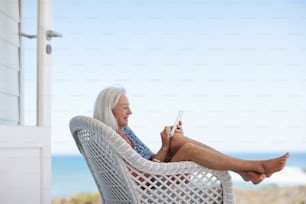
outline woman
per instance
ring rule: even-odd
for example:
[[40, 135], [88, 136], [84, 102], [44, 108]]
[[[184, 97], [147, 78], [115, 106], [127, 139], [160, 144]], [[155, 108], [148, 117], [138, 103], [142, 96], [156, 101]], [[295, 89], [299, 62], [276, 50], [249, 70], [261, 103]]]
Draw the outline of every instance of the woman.
[[128, 99], [124, 88], [110, 87], [101, 91], [96, 100], [94, 112], [94, 117], [112, 128], [138, 153], [145, 158], [153, 161], [160, 162], [192, 161], [211, 169], [220, 170], [230, 170], [237, 173], [246, 181], [250, 181], [255, 184], [259, 183], [267, 177], [269, 177], [274, 173], [283, 169], [289, 156], [289, 152], [279, 157], [266, 160], [243, 160], [226, 155], [200, 142], [193, 140], [183, 135], [182, 122], [180, 121], [176, 129], [173, 137], [169, 137], [172, 126], [166, 126], [160, 134], [161, 135], [162, 145], [159, 151], [154, 155], [147, 146], [141, 142], [128, 126], [128, 119], [132, 112], [130, 108]]

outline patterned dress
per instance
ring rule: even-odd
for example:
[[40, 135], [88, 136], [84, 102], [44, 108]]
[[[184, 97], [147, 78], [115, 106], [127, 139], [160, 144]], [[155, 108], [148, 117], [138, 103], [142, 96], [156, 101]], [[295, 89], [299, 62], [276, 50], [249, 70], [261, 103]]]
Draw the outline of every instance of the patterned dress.
[[142, 141], [138, 138], [130, 128], [126, 126], [126, 127], [123, 128], [123, 131], [124, 133], [134, 145], [134, 150], [143, 157], [149, 160], [152, 160], [153, 153], [152, 152]]

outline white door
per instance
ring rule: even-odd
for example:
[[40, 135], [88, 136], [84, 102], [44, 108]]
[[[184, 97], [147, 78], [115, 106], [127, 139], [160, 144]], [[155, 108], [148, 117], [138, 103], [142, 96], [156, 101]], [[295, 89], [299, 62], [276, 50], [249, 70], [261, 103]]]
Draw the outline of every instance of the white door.
[[[5, 50], [1, 48], [0, 59], [11, 59], [11, 62], [7, 61], [7, 66], [14, 71], [0, 67], [0, 71], [4, 69], [3, 73], [9, 73], [15, 81], [8, 80], [4, 77], [0, 78], [0, 84], [4, 87], [15, 87], [16, 99], [12, 99], [11, 93], [7, 93], [8, 96], [5, 103], [3, 99], [1, 103], [8, 106], [10, 111], [6, 111], [2, 121], [10, 121], [10, 118], [14, 118], [16, 122], [10, 123], [0, 121], [0, 193], [1, 203], [20, 204], [47, 204], [51, 203], [51, 152], [50, 148], [51, 142], [51, 105], [50, 101], [51, 91], [51, 57], [50, 53], [51, 41], [52, 36], [57, 36], [57, 33], [51, 31], [51, 22], [52, 4], [51, 0], [37, 0], [37, 33], [32, 35], [24, 34], [22, 28], [22, 14], [23, 6], [29, 1], [9, 0], [0, 0], [1, 8], [5, 8], [2, 13], [0, 9], [0, 18], [8, 21], [1, 21], [1, 27], [0, 32], [5, 30], [1, 28], [9, 28], [10, 32], [6, 32], [7, 38], [20, 39], [15, 41], [17, 45], [8, 46], [13, 43], [5, 43], [7, 40], [1, 43], [10, 47], [9, 52], [1, 52]], [[37, 124], [34, 126], [24, 126], [22, 122], [23, 108], [23, 82], [21, 61], [23, 56], [22, 41], [27, 39], [23, 37], [34, 38], [37, 42]], [[17, 18], [11, 22], [12, 16]], [[17, 103], [11, 103], [9, 99]], [[0, 90], [0, 94], [5, 92]], [[14, 74], [18, 75], [15, 78]]]

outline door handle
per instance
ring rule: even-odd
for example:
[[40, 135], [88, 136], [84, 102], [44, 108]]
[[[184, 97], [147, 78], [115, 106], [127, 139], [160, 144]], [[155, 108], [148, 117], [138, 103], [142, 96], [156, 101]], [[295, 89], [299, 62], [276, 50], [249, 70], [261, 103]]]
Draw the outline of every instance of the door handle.
[[47, 33], [47, 40], [51, 40], [52, 37], [60, 37], [64, 36], [60, 33], [52, 30], [48, 30]]
[[30, 39], [37, 38], [37, 35], [33, 35], [22, 32], [19, 32], [19, 35], [23, 37], [29, 38]]

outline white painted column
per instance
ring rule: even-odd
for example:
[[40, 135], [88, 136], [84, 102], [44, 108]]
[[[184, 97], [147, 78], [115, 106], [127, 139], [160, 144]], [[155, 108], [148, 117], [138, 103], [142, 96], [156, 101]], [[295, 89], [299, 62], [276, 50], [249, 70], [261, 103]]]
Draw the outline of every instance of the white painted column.
[[50, 146], [51, 142], [51, 74], [52, 76], [51, 67], [51, 56], [47, 52], [47, 45], [50, 43], [47, 34], [48, 30], [51, 30], [52, 10], [52, 0], [37, 0], [38, 4], [37, 35], [37, 126], [45, 129], [45, 133], [40, 136], [45, 138], [41, 140], [47, 140], [48, 147], [42, 148], [40, 162], [41, 160], [41, 168], [42, 176], [40, 181], [41, 183], [41, 203], [46, 204], [51, 202], [51, 150]]
[[51, 127], [51, 56], [47, 54], [46, 49], [48, 43], [50, 43], [47, 37], [47, 31], [51, 29], [52, 4], [52, 0], [38, 0], [38, 37], [37, 41], [38, 45], [37, 44], [38, 49], [37, 58], [37, 78], [38, 76], [37, 83], [37, 126]]

